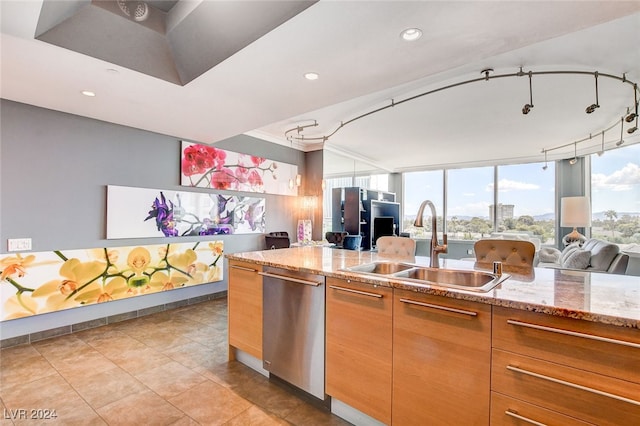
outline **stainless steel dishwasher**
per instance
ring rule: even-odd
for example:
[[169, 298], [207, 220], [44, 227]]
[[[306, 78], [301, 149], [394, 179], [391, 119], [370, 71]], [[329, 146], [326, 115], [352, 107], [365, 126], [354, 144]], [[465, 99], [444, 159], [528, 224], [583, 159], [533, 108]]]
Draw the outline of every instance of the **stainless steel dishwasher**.
[[273, 375], [322, 400], [326, 399], [324, 384], [325, 332], [325, 276], [286, 270], [280, 268], [266, 267], [260, 273], [263, 277], [263, 367]]

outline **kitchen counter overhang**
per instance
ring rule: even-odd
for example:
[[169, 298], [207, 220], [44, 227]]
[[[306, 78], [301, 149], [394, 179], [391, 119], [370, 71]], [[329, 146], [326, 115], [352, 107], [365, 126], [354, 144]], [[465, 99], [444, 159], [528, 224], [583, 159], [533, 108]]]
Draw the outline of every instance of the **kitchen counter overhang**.
[[[472, 301], [494, 305], [632, 328], [640, 329], [640, 280], [636, 277], [620, 275], [557, 269], [511, 267], [504, 265], [503, 270], [511, 276], [489, 292], [476, 292], [435, 285], [419, 284], [395, 277], [380, 276], [344, 271], [348, 268], [381, 260], [400, 260], [379, 255], [375, 252], [346, 250], [315, 246], [305, 246], [282, 249], [226, 254], [226, 258], [263, 265], [345, 279], [371, 284]], [[492, 265], [479, 264], [471, 261], [441, 259], [441, 267], [453, 269], [491, 271]], [[430, 258], [418, 256], [409, 263], [428, 266]]]

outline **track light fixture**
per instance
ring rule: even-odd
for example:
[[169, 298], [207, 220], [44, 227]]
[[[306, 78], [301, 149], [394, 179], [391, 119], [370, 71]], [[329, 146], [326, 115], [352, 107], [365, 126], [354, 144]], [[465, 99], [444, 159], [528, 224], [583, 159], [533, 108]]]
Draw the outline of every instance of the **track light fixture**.
[[589, 106], [585, 110], [587, 114], [589, 114], [593, 113], [596, 109], [600, 107], [599, 105], [598, 94], [598, 73], [597, 70], [594, 74], [595, 80], [595, 88], [596, 100], [595, 104], [593, 104]]
[[574, 142], [574, 156], [569, 162], [570, 165], [575, 165], [577, 162], [577, 144], [578, 143]]
[[637, 88], [637, 84], [634, 84], [633, 88], [634, 92], [634, 103], [635, 111], [627, 115], [625, 119], [626, 122], [629, 123], [636, 119], [636, 126], [637, 128], [638, 109]]
[[628, 122], [634, 121], [632, 120], [635, 119], [635, 125], [627, 130], [627, 133], [631, 134], [638, 130], [638, 109], [637, 88], [637, 84], [634, 84], [634, 103], [635, 111], [630, 114], [629, 113], [625, 119]]
[[601, 150], [597, 152], [598, 157], [603, 155], [605, 151], [604, 142], [604, 131], [602, 131], [601, 146]]
[[547, 161], [547, 152], [548, 151], [544, 150], [545, 160], [544, 160], [545, 162], [544, 167], [543, 165], [542, 170], [547, 170], [548, 166]]
[[[532, 97], [532, 73], [530, 70], [528, 73], [529, 81], [530, 101], [530, 103], [524, 105], [522, 109], [522, 114], [527, 115], [534, 106], [533, 104]], [[520, 72], [522, 72], [522, 68], [520, 68]]]
[[[532, 92], [532, 75], [593, 75], [595, 80], [595, 103], [586, 108], [585, 112], [590, 114], [600, 107], [599, 102], [598, 79], [600, 77], [619, 81], [633, 87], [635, 101], [634, 106], [635, 112], [629, 114], [629, 109], [623, 115], [622, 121], [631, 122], [636, 119], [635, 126], [628, 129], [629, 134], [636, 132], [638, 127], [638, 110], [640, 106], [638, 99], [638, 89], [637, 84], [627, 79], [625, 73], [621, 76], [595, 71], [567, 70], [531, 71], [526, 72], [520, 67], [519, 71], [510, 73], [494, 74], [494, 69], [486, 68], [481, 71], [481, 76], [434, 88], [399, 100], [392, 98], [388, 104], [365, 112], [348, 120], [342, 121], [331, 131], [323, 135], [316, 135], [308, 136], [303, 134], [303, 130], [309, 127], [315, 127], [319, 124], [314, 120], [312, 124], [297, 126], [286, 131], [285, 136], [287, 140], [293, 143], [293, 140], [304, 142], [326, 142], [342, 129], [348, 125], [372, 115], [414, 100], [420, 99], [426, 96], [462, 86], [475, 83], [508, 77], [521, 77], [529, 75], [530, 103], [523, 105], [522, 114], [528, 114], [533, 107]], [[577, 144], [592, 139], [591, 134], [589, 138], [584, 138], [558, 146], [543, 149], [542, 151], [545, 155], [545, 165], [546, 167], [547, 152], [566, 148], [574, 144], [574, 157], [571, 164], [577, 163]], [[602, 146], [598, 154], [602, 155], [605, 151], [604, 140], [604, 133], [614, 129], [618, 120], [602, 130]], [[621, 136], [621, 140], [615, 144], [621, 146], [624, 142]], [[296, 184], [292, 179], [292, 185]]]
[[623, 144], [624, 144], [623, 135], [624, 117], [621, 117], [621, 124], [620, 139], [615, 145], [619, 147], [620, 146]]

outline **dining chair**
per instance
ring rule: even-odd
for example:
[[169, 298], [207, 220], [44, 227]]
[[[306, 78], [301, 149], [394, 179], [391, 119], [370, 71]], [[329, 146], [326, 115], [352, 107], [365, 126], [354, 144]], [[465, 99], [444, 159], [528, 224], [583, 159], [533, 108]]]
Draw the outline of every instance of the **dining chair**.
[[535, 246], [531, 241], [500, 239], [480, 239], [473, 244], [477, 263], [491, 263], [495, 261], [499, 261], [506, 265], [533, 267], [535, 256]]
[[383, 256], [406, 257], [415, 257], [416, 247], [416, 241], [410, 238], [394, 236], [382, 236], [377, 239], [376, 244], [378, 254]]

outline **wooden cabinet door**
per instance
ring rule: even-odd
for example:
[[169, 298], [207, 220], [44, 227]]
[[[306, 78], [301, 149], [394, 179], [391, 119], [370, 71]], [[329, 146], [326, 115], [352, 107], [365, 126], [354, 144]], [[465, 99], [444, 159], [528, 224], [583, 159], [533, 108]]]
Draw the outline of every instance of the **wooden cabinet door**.
[[391, 424], [392, 354], [392, 319], [393, 289], [370, 285], [327, 277], [326, 302], [326, 392], [333, 397], [386, 424]]
[[489, 425], [491, 345], [491, 306], [474, 302], [435, 296], [394, 289], [393, 348], [393, 392], [392, 419], [394, 425]]
[[[228, 320], [229, 324], [228, 337], [230, 346], [241, 350], [261, 360], [262, 356], [262, 323], [263, 307], [262, 278], [258, 273], [263, 269], [260, 265], [232, 260], [229, 263], [228, 298]], [[233, 360], [233, 351], [230, 347], [229, 357]]]

